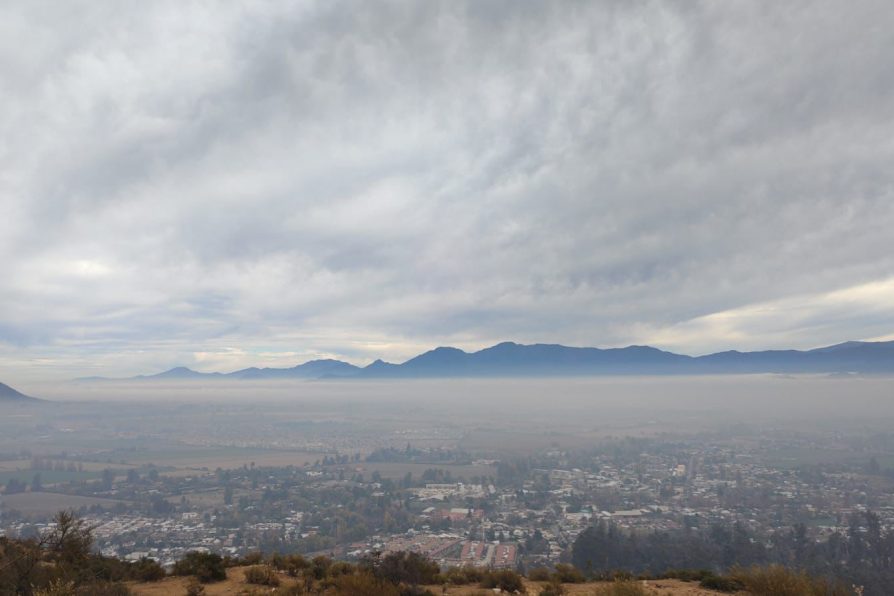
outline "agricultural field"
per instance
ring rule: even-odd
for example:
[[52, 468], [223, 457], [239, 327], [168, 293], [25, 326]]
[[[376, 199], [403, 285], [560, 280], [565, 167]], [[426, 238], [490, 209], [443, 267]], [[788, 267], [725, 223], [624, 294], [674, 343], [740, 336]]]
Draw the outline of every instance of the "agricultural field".
[[0, 502], [5, 510], [16, 510], [26, 516], [44, 516], [51, 515], [61, 510], [69, 509], [78, 510], [84, 507], [99, 505], [106, 509], [110, 509], [123, 502], [109, 499], [42, 492], [27, 492], [0, 497]]
[[244, 466], [270, 467], [295, 466], [300, 467], [323, 459], [328, 454], [297, 451], [228, 447], [205, 448], [201, 447], [179, 447], [168, 449], [141, 450], [133, 452], [114, 452], [114, 459], [120, 458], [132, 465], [152, 465], [162, 468], [172, 468], [178, 470], [197, 471], [240, 468]]
[[13, 479], [23, 483], [30, 483], [36, 474], [40, 474], [41, 485], [46, 486], [72, 481], [78, 481], [99, 479], [102, 475], [101, 472], [75, 471], [37, 470], [23, 469], [25, 470], [9, 471], [0, 472], [0, 485], [4, 485]]
[[[36, 474], [40, 474], [41, 485], [46, 486], [73, 481], [95, 480], [101, 478], [103, 470], [111, 469], [116, 476], [124, 475], [128, 469], [134, 466], [126, 464], [106, 462], [63, 460], [51, 461], [51, 467], [55, 467], [54, 463], [60, 463], [65, 469], [33, 469], [33, 460], [27, 459], [15, 459], [13, 460], [0, 460], [0, 486], [6, 485], [9, 481], [14, 479], [24, 483], [31, 483]], [[68, 469], [69, 464], [78, 468], [76, 469]]]

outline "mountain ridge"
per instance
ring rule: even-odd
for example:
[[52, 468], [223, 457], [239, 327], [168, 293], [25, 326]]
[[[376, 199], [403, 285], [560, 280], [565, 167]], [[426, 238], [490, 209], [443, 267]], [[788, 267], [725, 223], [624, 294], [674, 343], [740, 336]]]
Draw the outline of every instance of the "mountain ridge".
[[621, 375], [782, 373], [894, 373], [894, 341], [882, 342], [851, 341], [808, 350], [723, 351], [699, 356], [680, 354], [645, 345], [634, 345], [618, 348], [572, 347], [559, 344], [522, 344], [506, 341], [471, 353], [454, 347], [442, 346], [426, 351], [398, 364], [377, 360], [364, 367], [334, 359], [316, 359], [288, 368], [247, 368], [227, 373], [215, 372], [204, 373], [180, 366], [160, 373], [119, 379], [100, 377], [80, 378], [75, 381], [116, 381], [127, 382], [183, 380], [350, 379], [379, 378], [408, 378], [574, 376]]
[[4, 383], [0, 382], [0, 403], [31, 403], [41, 401], [36, 398], [24, 394]]

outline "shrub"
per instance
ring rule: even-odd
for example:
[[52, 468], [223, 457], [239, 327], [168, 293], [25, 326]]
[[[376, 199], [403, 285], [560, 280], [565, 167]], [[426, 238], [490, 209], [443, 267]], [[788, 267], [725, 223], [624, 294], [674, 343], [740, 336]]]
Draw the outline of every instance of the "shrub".
[[528, 579], [532, 581], [549, 581], [551, 577], [550, 571], [544, 567], [538, 567], [540, 568], [535, 568], [528, 572]]
[[741, 582], [731, 577], [719, 576], [713, 574], [709, 574], [700, 579], [700, 587], [717, 591], [730, 593], [742, 590], [744, 586]]
[[325, 556], [321, 555], [313, 558], [311, 562], [311, 568], [314, 578], [318, 580], [323, 579], [328, 574], [328, 570], [332, 563], [332, 560]]
[[354, 567], [349, 563], [342, 561], [334, 561], [329, 567], [327, 571], [327, 575], [331, 577], [336, 577], [353, 573]]
[[263, 563], [263, 555], [259, 552], [255, 551], [245, 555], [238, 564], [245, 565], [258, 565]]
[[582, 583], [586, 580], [584, 576], [578, 569], [571, 565], [561, 563], [556, 565], [555, 577], [557, 577], [560, 582], [567, 583]]
[[677, 579], [685, 582], [700, 581], [704, 580], [705, 578], [712, 577], [715, 575], [712, 571], [706, 570], [680, 569], [670, 569], [664, 573], [661, 577], [669, 579]]
[[503, 591], [511, 593], [525, 593], [525, 590], [522, 578], [518, 573], [510, 570], [500, 570], [486, 573], [481, 582], [481, 587], [488, 588], [498, 588]]
[[132, 579], [143, 582], [152, 582], [162, 580], [166, 575], [165, 571], [158, 562], [147, 558], [142, 558], [132, 565], [129, 571], [129, 575]]
[[335, 582], [336, 593], [340, 596], [401, 596], [397, 587], [376, 577], [370, 573], [357, 573], [359, 574], [344, 575], [338, 578]]
[[470, 566], [449, 568], [443, 576], [448, 582], [454, 585], [463, 585], [475, 583], [480, 583], [485, 578], [485, 572], [481, 569]]
[[285, 556], [277, 554], [272, 557], [270, 563], [275, 569], [284, 571], [291, 577], [297, 577], [300, 571], [309, 568], [311, 564], [303, 556], [299, 554]]
[[821, 578], [813, 578], [805, 573], [790, 570], [778, 565], [772, 565], [767, 567], [736, 568], [731, 571], [730, 577], [740, 583], [747, 591], [755, 596], [844, 596], [854, 593], [843, 586]]
[[417, 553], [401, 551], [389, 554], [377, 561], [373, 561], [373, 571], [376, 576], [395, 584], [405, 583], [413, 585], [434, 583], [439, 573], [439, 566], [430, 559]]
[[567, 593], [567, 589], [563, 585], [557, 578], [553, 577], [553, 579], [541, 589], [539, 596], [563, 596]]
[[181, 576], [190, 575], [194, 575], [201, 583], [207, 583], [226, 579], [226, 570], [223, 559], [219, 555], [211, 553], [190, 552], [182, 559], [176, 562], [173, 568], [173, 574]]
[[270, 586], [279, 586], [280, 581], [273, 568], [268, 565], [254, 565], [246, 568], [245, 573], [245, 581], [250, 584]]

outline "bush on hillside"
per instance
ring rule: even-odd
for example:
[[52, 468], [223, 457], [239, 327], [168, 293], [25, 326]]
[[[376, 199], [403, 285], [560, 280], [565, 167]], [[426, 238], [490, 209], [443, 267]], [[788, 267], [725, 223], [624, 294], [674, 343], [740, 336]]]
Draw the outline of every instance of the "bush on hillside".
[[746, 591], [755, 596], [848, 596], [853, 594], [853, 590], [849, 589], [844, 586], [822, 578], [811, 577], [805, 572], [793, 571], [779, 565], [771, 565], [766, 567], [734, 568], [730, 573], [730, 578], [740, 583]]
[[567, 590], [564, 586], [555, 576], [549, 583], [542, 587], [539, 596], [563, 596], [567, 594]]
[[398, 587], [394, 585], [376, 577], [373, 574], [366, 572], [356, 574], [344, 575], [336, 579], [334, 583], [334, 593], [340, 596], [401, 596]]
[[710, 574], [703, 577], [699, 582], [700, 587], [721, 592], [733, 593], [742, 590], [745, 586], [738, 580], [731, 577]]
[[146, 582], [152, 582], [161, 580], [166, 576], [166, 572], [157, 561], [146, 558], [142, 558], [131, 566], [129, 573], [129, 577], [137, 581]]
[[492, 589], [497, 588], [503, 591], [511, 593], [525, 593], [522, 576], [513, 571], [506, 569], [507, 570], [490, 571], [485, 573], [484, 577], [480, 582], [481, 587]]
[[464, 566], [462, 567], [451, 567], [443, 574], [443, 578], [449, 583], [455, 585], [464, 585], [476, 583], [480, 583], [484, 578], [485, 574], [481, 569], [470, 566]]
[[584, 575], [575, 567], [571, 565], [558, 563], [556, 567], [554, 576], [562, 583], [582, 583], [586, 581]]
[[274, 570], [271, 566], [264, 564], [259, 565], [254, 565], [246, 568], [245, 573], [245, 581], [250, 584], [270, 586], [279, 586], [280, 582], [279, 578]]
[[221, 556], [213, 553], [190, 552], [182, 559], [176, 562], [173, 568], [172, 573], [179, 576], [186, 576], [190, 575], [194, 576], [202, 583], [209, 583], [226, 579], [226, 570], [224, 562]]
[[528, 579], [532, 581], [545, 582], [551, 580], [551, 574], [549, 569], [544, 567], [538, 567], [530, 570], [527, 575]]

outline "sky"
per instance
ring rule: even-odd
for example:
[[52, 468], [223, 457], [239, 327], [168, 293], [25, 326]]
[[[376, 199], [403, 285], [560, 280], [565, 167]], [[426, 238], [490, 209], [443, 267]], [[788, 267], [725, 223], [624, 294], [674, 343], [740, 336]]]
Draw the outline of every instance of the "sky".
[[5, 382], [155, 372], [180, 364], [204, 371], [293, 364], [330, 356], [364, 365], [376, 358], [398, 362], [440, 344], [475, 350], [505, 340], [605, 347], [646, 344], [694, 355], [725, 349], [808, 348], [850, 340], [894, 338], [894, 15], [887, 1], [526, 2], [491, 0], [428, 2], [91, 2], [4, 2], [0, 14], [0, 379]]

